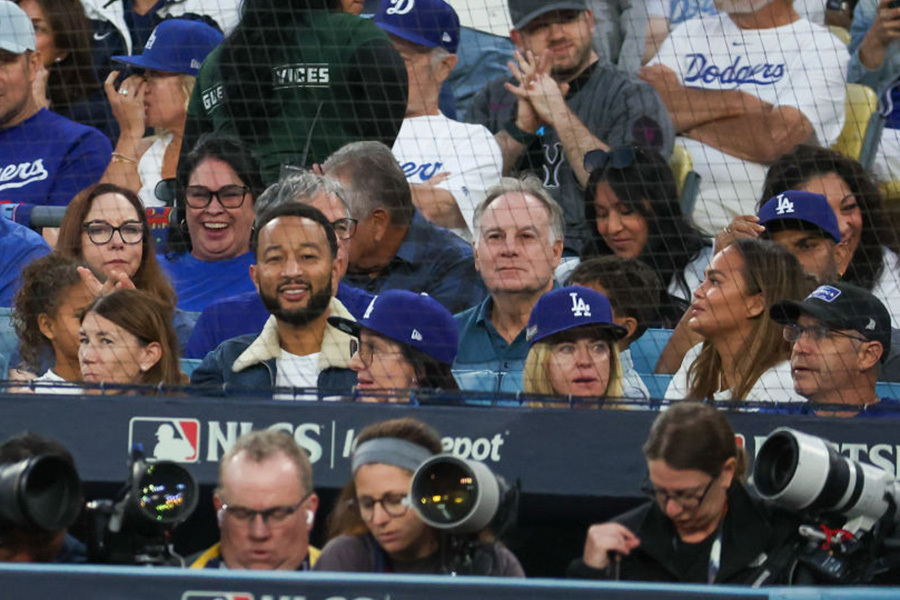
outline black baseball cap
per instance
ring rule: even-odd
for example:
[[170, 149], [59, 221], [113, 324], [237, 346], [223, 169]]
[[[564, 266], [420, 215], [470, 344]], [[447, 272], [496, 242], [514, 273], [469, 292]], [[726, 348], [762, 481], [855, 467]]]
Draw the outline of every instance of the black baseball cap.
[[522, 29], [535, 19], [550, 12], [563, 11], [587, 11], [587, 6], [585, 0], [552, 1], [534, 0], [508, 0], [508, 8], [513, 27], [518, 30]]
[[838, 329], [856, 331], [867, 340], [880, 342], [883, 348], [882, 363], [886, 360], [891, 348], [891, 317], [883, 303], [867, 290], [848, 283], [836, 283], [818, 286], [803, 302], [785, 301], [777, 303], [770, 308], [770, 315], [773, 320], [784, 325], [795, 324], [802, 313], [820, 320], [829, 326]]

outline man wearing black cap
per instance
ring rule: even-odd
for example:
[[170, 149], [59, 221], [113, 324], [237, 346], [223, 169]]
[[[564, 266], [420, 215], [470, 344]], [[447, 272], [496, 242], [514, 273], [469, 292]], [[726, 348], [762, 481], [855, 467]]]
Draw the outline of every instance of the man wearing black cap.
[[784, 326], [784, 338], [792, 344], [791, 366], [795, 391], [808, 399], [810, 404], [801, 411], [823, 416], [881, 416], [897, 414], [898, 403], [894, 401], [880, 401], [875, 391], [880, 365], [886, 359], [891, 347], [890, 316], [883, 304], [866, 290], [850, 284], [838, 283], [819, 287], [801, 302], [788, 301], [775, 304], [770, 311], [771, 318]]
[[673, 139], [672, 125], [661, 99], [650, 86], [608, 64], [601, 64], [591, 45], [593, 17], [584, 0], [553, 1], [535, 0], [507, 0], [514, 29], [510, 35], [519, 50], [513, 70], [515, 80], [499, 79], [490, 83], [474, 100], [468, 116], [469, 121], [483, 124], [494, 133], [503, 153], [505, 171], [530, 169], [542, 174], [544, 185], [563, 209], [565, 218], [565, 247], [569, 254], [580, 252], [590, 228], [584, 218], [583, 189], [589, 175], [583, 164], [583, 155], [592, 150], [634, 144], [659, 150], [667, 155], [671, 152]]

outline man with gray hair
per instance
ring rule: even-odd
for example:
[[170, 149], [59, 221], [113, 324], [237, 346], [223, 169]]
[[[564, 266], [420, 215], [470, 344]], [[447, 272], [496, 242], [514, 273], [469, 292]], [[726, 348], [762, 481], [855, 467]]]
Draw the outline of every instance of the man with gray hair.
[[312, 466], [306, 453], [288, 432], [280, 430], [261, 430], [242, 435], [222, 458], [219, 467], [219, 484], [214, 493], [213, 501], [220, 531], [220, 542], [205, 551], [193, 560], [190, 568], [217, 568], [273, 570], [310, 570], [321, 552], [309, 544], [309, 534], [313, 526], [319, 499], [314, 491]]
[[[338, 240], [338, 257], [343, 265], [347, 264], [352, 240], [357, 228], [357, 220], [352, 218], [344, 190], [337, 181], [309, 172], [299, 172], [286, 176], [265, 190], [256, 201], [254, 209], [258, 215], [270, 207], [290, 202], [308, 204], [320, 210], [332, 224]], [[257, 291], [233, 295], [213, 302], [200, 314], [184, 353], [185, 358], [202, 359], [224, 341], [242, 335], [253, 333], [258, 334], [262, 329], [269, 315]], [[360, 318], [375, 295], [336, 280], [337, 286], [335, 296], [355, 318]], [[340, 271], [341, 278], [346, 272], [345, 265]]]
[[439, 97], [442, 86], [458, 63], [456, 53], [460, 38], [459, 16], [445, 0], [417, 0], [409, 11], [399, 11], [391, 0], [382, 0], [373, 22], [388, 33], [394, 46], [405, 61], [409, 82], [408, 104], [404, 120], [392, 150], [410, 184], [414, 203], [429, 221], [452, 230], [466, 240], [471, 240], [472, 220], [475, 207], [483, 196], [486, 189], [500, 181], [503, 165], [502, 154], [490, 131], [482, 125], [461, 123], [445, 116], [439, 109]]
[[536, 178], [531, 177], [524, 180], [505, 178], [490, 190], [475, 212], [475, 265], [490, 295], [481, 304], [455, 316], [460, 332], [459, 352], [454, 365], [454, 372], [462, 389], [490, 391], [523, 391], [522, 373], [528, 349], [525, 329], [532, 309], [540, 296], [554, 287], [553, 271], [559, 263], [563, 249], [563, 218], [561, 209]]
[[352, 213], [359, 221], [349, 254], [349, 267], [344, 281], [373, 294], [392, 289], [401, 289], [428, 294], [454, 313], [470, 308], [482, 300], [484, 292], [475, 270], [471, 246], [449, 231], [430, 222], [415, 208], [405, 175], [388, 147], [379, 142], [364, 141], [348, 144], [330, 156], [322, 166], [324, 173], [340, 182], [346, 192]]

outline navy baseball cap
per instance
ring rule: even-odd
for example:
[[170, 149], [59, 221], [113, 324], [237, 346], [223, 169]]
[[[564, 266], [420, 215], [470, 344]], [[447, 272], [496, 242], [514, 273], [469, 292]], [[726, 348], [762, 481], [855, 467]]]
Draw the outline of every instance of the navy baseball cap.
[[451, 313], [437, 301], [426, 294], [419, 294], [404, 290], [389, 290], [378, 295], [370, 303], [362, 318], [356, 321], [338, 317], [329, 317], [328, 322], [339, 329], [357, 337], [361, 329], [366, 329], [396, 342], [407, 345], [447, 365], [452, 365], [458, 350], [459, 336], [457, 324]]
[[460, 27], [458, 15], [452, 7], [443, 0], [408, 0], [404, 2], [393, 2], [389, 0], [382, 0], [374, 18], [375, 24], [387, 32], [410, 42], [430, 48], [440, 47], [455, 54], [459, 43]]
[[860, 287], [842, 282], [818, 286], [803, 302], [785, 301], [774, 304], [770, 309], [770, 318], [783, 325], [795, 324], [802, 313], [806, 314], [836, 329], [856, 331], [867, 340], [881, 342], [883, 349], [881, 359], [882, 363], [887, 359], [891, 346], [891, 317], [883, 303], [871, 293]]
[[794, 229], [786, 222], [795, 221], [802, 229], [804, 224], [811, 225], [838, 243], [842, 240], [837, 219], [835, 214], [824, 195], [804, 191], [788, 190], [768, 200], [760, 209], [758, 216], [760, 225], [766, 226], [767, 230], [776, 231], [787, 229]]
[[527, 26], [530, 22], [539, 17], [550, 12], [567, 11], [586, 11], [588, 8], [584, 0], [555, 1], [533, 0], [508, 0], [508, 8], [510, 16], [514, 29], [519, 30]]
[[568, 286], [550, 291], [541, 296], [531, 312], [526, 330], [526, 340], [530, 346], [550, 336], [575, 328], [587, 325], [599, 326], [610, 330], [616, 340], [623, 338], [627, 333], [627, 329], [617, 324], [613, 320], [611, 305], [604, 295], [591, 289], [579, 286]]
[[223, 34], [213, 27], [202, 21], [183, 19], [167, 19], [160, 23], [152, 33], [146, 43], [142, 54], [130, 56], [112, 56], [112, 60], [142, 69], [148, 69], [166, 72], [192, 75], [196, 76], [204, 60], [224, 38]]

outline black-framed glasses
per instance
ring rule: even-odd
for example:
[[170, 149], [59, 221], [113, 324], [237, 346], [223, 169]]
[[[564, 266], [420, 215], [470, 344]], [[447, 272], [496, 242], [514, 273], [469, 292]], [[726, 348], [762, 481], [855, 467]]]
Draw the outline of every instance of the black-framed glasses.
[[257, 516], [261, 517], [264, 524], [271, 525], [277, 525], [282, 523], [289, 517], [295, 513], [311, 496], [313, 492], [309, 492], [297, 503], [293, 505], [286, 505], [276, 506], [261, 510], [257, 510], [237, 505], [231, 505], [224, 502], [221, 506], [221, 510], [230, 517], [240, 522], [248, 524], [255, 522]]
[[678, 490], [672, 491], [654, 486], [648, 478], [641, 487], [641, 491], [655, 501], [660, 507], [665, 507], [671, 499], [684, 510], [693, 510], [699, 507], [703, 502], [714, 484], [720, 476], [716, 476], [707, 484], [701, 493], [690, 490]]
[[219, 203], [225, 208], [239, 208], [243, 203], [249, 191], [248, 187], [240, 185], [226, 185], [214, 191], [204, 186], [192, 185], [185, 188], [185, 197], [186, 203], [190, 208], [201, 209], [206, 208], [211, 202], [214, 196], [218, 199]]
[[587, 152], [584, 156], [583, 161], [583, 166], [586, 171], [590, 173], [597, 169], [604, 169], [608, 166], [617, 169], [622, 169], [630, 167], [634, 164], [637, 158], [642, 152], [641, 147], [634, 145], [625, 145], [612, 148], [608, 151], [598, 149]]
[[343, 219], [338, 219], [332, 222], [332, 226], [338, 239], [345, 240], [351, 239], [355, 235], [359, 220], [351, 218], [341, 218]]
[[82, 228], [87, 234], [92, 243], [99, 245], [104, 245], [108, 243], [112, 240], [114, 234], [118, 232], [122, 241], [126, 244], [132, 245], [137, 244], [142, 242], [144, 235], [144, 225], [139, 221], [125, 221], [120, 226], [116, 227], [105, 221], [101, 220], [94, 220], [83, 224]]
[[835, 335], [863, 342], [869, 341], [862, 337], [859, 337], [842, 332], [822, 324], [818, 324], [806, 326], [802, 326], [798, 324], [789, 324], [784, 326], [783, 333], [783, 338], [788, 342], [792, 344], [796, 342], [806, 333], [812, 341], [821, 341], [825, 339], [830, 335]]
[[391, 517], [401, 517], [405, 515], [410, 506], [410, 502], [407, 494], [402, 494], [388, 493], [377, 499], [366, 497], [357, 498], [353, 500], [359, 511], [361, 518], [365, 521], [370, 521], [374, 516], [374, 511], [377, 504], [381, 505], [383, 510]]

